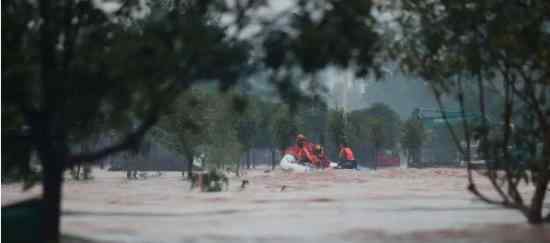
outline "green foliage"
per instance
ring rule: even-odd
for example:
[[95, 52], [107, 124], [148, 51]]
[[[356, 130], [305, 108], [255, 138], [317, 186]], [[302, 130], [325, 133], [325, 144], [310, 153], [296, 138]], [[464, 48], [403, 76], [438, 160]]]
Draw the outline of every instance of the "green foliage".
[[271, 132], [274, 138], [275, 144], [280, 151], [284, 150], [294, 143], [294, 139], [299, 132], [299, 128], [301, 124], [301, 122], [298, 117], [291, 113], [288, 107], [283, 106], [276, 110], [271, 127]]
[[253, 114], [252, 118], [256, 120], [256, 131], [253, 137], [254, 137], [253, 146], [258, 147], [266, 148], [267, 147], [271, 148], [275, 148], [275, 135], [272, 131], [272, 127], [275, 121], [275, 117], [277, 117], [277, 112], [280, 105], [276, 103], [268, 101], [264, 101], [260, 99], [253, 96], [248, 97], [249, 103], [251, 103], [250, 107], [256, 110]]
[[349, 134], [351, 128], [350, 128], [348, 123], [346, 120], [346, 115], [343, 110], [336, 110], [330, 113], [329, 122], [329, 127], [332, 140], [336, 146], [337, 150], [339, 145], [345, 142], [349, 143], [348, 139], [347, 134]]
[[427, 134], [424, 128], [422, 123], [417, 119], [415, 117], [411, 117], [406, 121], [402, 124], [402, 129], [401, 140], [400, 142], [402, 147], [406, 153], [408, 158], [408, 161], [413, 163], [420, 162], [421, 149], [427, 137]]
[[[305, 1], [300, 1], [289, 21], [292, 28], [288, 30], [277, 29], [269, 33], [265, 39], [263, 45], [266, 50], [265, 62], [269, 68], [275, 69], [300, 67], [306, 73], [313, 73], [329, 65], [336, 65], [342, 67], [355, 66], [358, 75], [363, 76], [367, 74], [369, 70], [375, 68], [374, 59], [376, 53], [371, 50], [377, 43], [379, 34], [374, 31], [374, 20], [371, 15], [372, 5], [371, 1], [350, 1], [324, 0], [315, 2]], [[302, 30], [298, 33], [293, 35], [292, 30]], [[322, 13], [319, 15], [314, 14], [315, 10]]]
[[400, 120], [398, 114], [385, 104], [381, 103], [374, 103], [371, 107], [361, 110], [354, 111], [349, 114], [349, 121], [351, 129], [350, 135], [355, 135], [353, 140], [359, 143], [364, 142], [371, 146], [374, 146], [376, 150], [385, 149], [394, 149], [397, 144], [400, 132]]
[[198, 88], [198, 87], [190, 90], [181, 96], [173, 107], [172, 112], [161, 119], [160, 126], [163, 130], [171, 132], [174, 136], [167, 139], [176, 140], [164, 142], [180, 153], [186, 155], [189, 161], [194, 157], [204, 153], [206, 156], [206, 162], [209, 167], [213, 167], [220, 168], [227, 165], [237, 165], [244, 147], [238, 137], [241, 123], [242, 115], [236, 111], [231, 101], [234, 100], [234, 93], [230, 92], [225, 94], [219, 93], [207, 87]]
[[[140, 138], [156, 119], [161, 111], [185, 89], [195, 82], [203, 80], [218, 80], [222, 89], [228, 88], [239, 78], [251, 71], [248, 54], [252, 47], [245, 41], [235, 38], [228, 38], [226, 30], [217, 19], [220, 14], [234, 11], [239, 14], [236, 24], [240, 29], [250, 21], [249, 13], [266, 5], [266, 1], [255, 1], [229, 6], [222, 1], [202, 2], [188, 1], [169, 7], [157, 2], [147, 2], [151, 14], [143, 18], [136, 18], [134, 13], [141, 10], [138, 1], [131, 1], [112, 11], [104, 11], [93, 1], [71, 1], [42, 4], [41, 10], [36, 2], [7, 1], [4, 5], [4, 21], [7, 29], [18, 30], [6, 32], [3, 44], [5, 64], [3, 76], [8, 92], [3, 95], [3, 130], [14, 129], [19, 132], [25, 124], [36, 130], [37, 124], [26, 124], [33, 120], [45, 120], [37, 116], [42, 111], [48, 111], [48, 125], [55, 124], [52, 137], [65, 139], [57, 152], [60, 158], [72, 153], [64, 144], [85, 141], [89, 135], [114, 129], [123, 134], [140, 131], [133, 136], [121, 136], [120, 146], [112, 146], [117, 152], [129, 148], [136, 138]], [[293, 34], [283, 28], [268, 29], [269, 21], [265, 22], [264, 50], [258, 63], [265, 60], [266, 67], [275, 71], [273, 80], [287, 102], [294, 102], [300, 92], [288, 77], [277, 70], [298, 68], [309, 75], [331, 64], [346, 67], [353, 64], [363, 76], [373, 66], [375, 52], [371, 51], [379, 36], [373, 30], [370, 2], [358, 1], [347, 3], [327, 0], [313, 4], [301, 2], [296, 6], [298, 11], [288, 17]], [[7, 159], [6, 170], [11, 169], [11, 161], [28, 161], [30, 150], [39, 146], [29, 146], [29, 140], [17, 149], [6, 149], [15, 159]], [[136, 121], [145, 122], [142, 130], [128, 124]], [[241, 133], [241, 143], [250, 144], [248, 136]], [[107, 156], [112, 149], [106, 149], [94, 157]], [[321, 19], [315, 19], [312, 12], [323, 11]], [[3, 136], [7, 140], [17, 140], [19, 135]], [[87, 129], [101, 123], [100, 130]], [[282, 40], [273, 42], [273, 36], [280, 36]], [[82, 157], [72, 156], [81, 163]], [[353, 25], [355, 31], [346, 31]]]
[[[154, 8], [154, 15], [143, 19], [136, 19], [130, 14], [138, 7], [135, 2], [127, 4], [113, 13], [104, 11], [96, 7], [92, 1], [69, 1], [44, 4], [44, 12], [39, 11], [37, 3], [9, 1], [3, 5], [5, 25], [7, 29], [18, 29], [6, 33], [3, 45], [4, 71], [2, 75], [4, 89], [3, 96], [3, 130], [14, 130], [13, 134], [4, 133], [2, 137], [18, 148], [4, 150], [8, 158], [3, 166], [6, 172], [14, 165], [21, 166], [18, 171], [24, 171], [31, 151], [40, 148], [38, 140], [47, 140], [51, 137], [62, 139], [54, 143], [60, 145], [55, 152], [63, 160], [66, 155], [74, 153], [67, 144], [84, 142], [104, 131], [116, 130], [121, 135], [119, 141], [123, 146], [113, 146], [118, 151], [132, 147], [139, 135], [123, 136], [141, 130], [133, 124], [142, 122], [150, 127], [163, 108], [167, 107], [180, 91], [197, 81], [206, 79], [219, 80], [226, 86], [235, 82], [248, 58], [249, 47], [242, 41], [224, 38], [225, 32], [207, 13], [197, 11], [198, 6], [187, 4], [171, 10]], [[22, 131], [26, 125], [34, 136], [30, 140]], [[48, 131], [52, 133], [38, 136], [38, 131]], [[109, 153], [96, 153], [97, 157], [105, 156]], [[38, 153], [41, 160], [45, 151]], [[57, 43], [60, 35], [62, 42]]]
[[[293, 9], [285, 27], [271, 28], [275, 21], [251, 21], [255, 11], [267, 5], [267, 1], [238, 1], [236, 5], [223, 1], [174, 1], [175, 5], [167, 7], [159, 2], [147, 6], [151, 13], [142, 18], [138, 17], [143, 11], [142, 1], [114, 1], [111, 5], [120, 5], [111, 11], [102, 8], [103, 1], [22, 1], [3, 1], [2, 10], [3, 33], [2, 50], [2, 131], [15, 131], [2, 134], [2, 140], [18, 148], [4, 147], [3, 158], [8, 158], [2, 165], [5, 172], [17, 167], [19, 171], [27, 171], [31, 153], [36, 152], [44, 170], [44, 194], [52, 215], [45, 216], [54, 223], [44, 224], [45, 241], [57, 241], [59, 230], [59, 197], [63, 170], [75, 164], [92, 162], [115, 153], [122, 152], [137, 146], [148, 130], [153, 127], [166, 108], [185, 90], [199, 81], [210, 80], [218, 81], [221, 90], [226, 90], [254, 69], [251, 65], [269, 68], [273, 75], [272, 79], [288, 102], [299, 96], [290, 70], [301, 69], [299, 73], [312, 74], [329, 65], [355, 66], [361, 76], [374, 67], [374, 47], [378, 36], [374, 29], [370, 1], [352, 1], [327, 0], [313, 4], [302, 1]], [[121, 139], [94, 151], [77, 153], [71, 149], [73, 144], [85, 141], [97, 132], [85, 129], [98, 122], [102, 123], [101, 132], [115, 130]], [[262, 24], [261, 38], [234, 38], [251, 22]], [[215, 122], [220, 136], [231, 138], [238, 137], [234, 132], [235, 121]], [[225, 116], [207, 106], [207, 120], [222, 121]], [[225, 14], [236, 15], [234, 26], [223, 26], [219, 19]], [[254, 48], [258, 48], [259, 58], [252, 60], [249, 54]], [[312, 16], [319, 11], [325, 12], [318, 21]], [[258, 40], [265, 44], [262, 48], [250, 45]], [[236, 29], [235, 36], [227, 36], [232, 27]], [[32, 136], [23, 134], [26, 128], [30, 129]], [[213, 140], [206, 136], [210, 143], [220, 143]]]
[[[153, 133], [153, 137], [161, 143], [176, 152], [185, 156], [187, 160], [191, 160], [200, 153], [200, 145], [205, 144], [207, 141], [205, 122], [208, 116], [206, 112], [210, 95], [203, 89], [194, 88], [183, 93], [179, 96], [170, 109], [170, 111], [160, 119], [158, 127], [162, 130], [161, 134]], [[173, 136], [162, 136], [168, 133]]]
[[231, 108], [227, 106], [232, 104], [226, 100], [228, 99], [218, 99], [217, 101], [211, 102], [212, 106], [208, 108], [209, 117], [207, 119], [207, 144], [206, 149], [207, 159], [207, 163], [218, 168], [221, 168], [225, 165], [229, 165], [233, 164], [238, 166], [243, 149], [243, 145], [239, 142], [238, 131], [238, 116], [234, 116]]
[[237, 128], [238, 138], [239, 142], [247, 149], [251, 148], [253, 144], [258, 125], [257, 123], [259, 120], [256, 113], [258, 108], [248, 105], [242, 113], [238, 120]]
[[33, 168], [35, 163], [28, 164], [29, 168], [25, 169], [25, 171], [18, 171], [21, 169], [16, 167], [2, 174], [1, 183], [4, 184], [23, 182], [23, 189], [25, 190], [29, 189], [42, 180], [42, 176], [39, 170]]
[[353, 111], [347, 114], [340, 110], [336, 110], [330, 111], [329, 126], [331, 137], [331, 141], [335, 147], [334, 148], [335, 154], [338, 154], [338, 144], [345, 142], [355, 150], [357, 159], [361, 161], [369, 160], [371, 161], [375, 159], [375, 154], [380, 151], [387, 149], [392, 150], [396, 148], [400, 134], [400, 120], [398, 114], [385, 104], [381, 103], [374, 103], [371, 107]]
[[[484, 201], [520, 210], [532, 224], [543, 222], [542, 207], [550, 178], [550, 154], [541, 151], [550, 151], [549, 107], [546, 98], [550, 92], [548, 73], [550, 62], [547, 47], [550, 40], [547, 17], [550, 9], [548, 2], [543, 0], [521, 1], [489, 0], [489, 1], [404, 1], [399, 19], [403, 26], [403, 38], [398, 42], [397, 55], [406, 70], [425, 79], [431, 86], [442, 109], [445, 109], [441, 96], [455, 96], [463, 114], [479, 111], [482, 115], [481, 122], [470, 122], [464, 118], [459, 130], [451, 126], [449, 131], [458, 149], [466, 161], [470, 161], [472, 150], [477, 150], [488, 163], [486, 174], [500, 198], [494, 200], [478, 188], [472, 172], [473, 166], [468, 162], [469, 190]], [[535, 190], [529, 204], [525, 204], [524, 195], [517, 189], [520, 181], [532, 182]], [[476, 98], [468, 100], [473, 94]], [[550, 221], [550, 214], [545, 217]], [[476, 149], [473, 144], [479, 144]]]

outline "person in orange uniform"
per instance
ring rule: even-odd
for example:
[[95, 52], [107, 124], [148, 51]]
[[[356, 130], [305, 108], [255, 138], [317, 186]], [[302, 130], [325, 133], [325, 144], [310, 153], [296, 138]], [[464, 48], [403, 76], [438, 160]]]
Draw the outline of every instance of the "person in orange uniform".
[[289, 170], [305, 172], [309, 171], [314, 168], [318, 168], [320, 164], [320, 160], [316, 155], [314, 151], [314, 146], [312, 143], [308, 142], [304, 135], [298, 134], [296, 137], [296, 144], [288, 148], [284, 151], [284, 155], [281, 161], [281, 167], [285, 170]]
[[314, 144], [308, 141], [304, 135], [298, 134], [296, 138], [296, 144], [288, 149], [283, 153], [292, 155], [296, 159], [297, 163], [307, 165], [313, 167], [321, 167], [321, 161], [315, 152], [315, 148]]
[[346, 169], [357, 169], [357, 163], [354, 156], [352, 149], [344, 142], [345, 143], [340, 144], [340, 150], [339, 154], [340, 162], [337, 168]]
[[296, 140], [298, 148], [298, 153], [296, 157], [297, 157], [298, 161], [302, 162], [303, 163], [309, 163], [313, 166], [315, 167], [319, 167], [320, 166], [320, 162], [316, 155], [314, 153], [314, 145], [307, 140], [304, 135], [300, 134], [299, 133]]
[[300, 164], [310, 164], [317, 167], [319, 166], [319, 160], [315, 155], [313, 152], [313, 144], [307, 141], [306, 137], [302, 134], [298, 134], [298, 136], [296, 136], [296, 145], [291, 147], [287, 149], [285, 153], [287, 153], [293, 155]]
[[328, 168], [330, 164], [330, 162], [327, 157], [325, 153], [324, 149], [320, 144], [316, 144], [315, 147], [315, 154], [316, 156], [319, 160], [319, 164], [321, 168]]

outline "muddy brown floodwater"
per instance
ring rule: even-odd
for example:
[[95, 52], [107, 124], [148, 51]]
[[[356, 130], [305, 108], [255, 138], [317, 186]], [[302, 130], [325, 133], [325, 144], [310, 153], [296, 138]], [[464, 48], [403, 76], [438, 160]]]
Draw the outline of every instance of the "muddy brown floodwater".
[[[66, 179], [64, 187], [62, 230], [67, 242], [83, 242], [79, 239], [96, 242], [420, 242], [550, 242], [550, 226], [529, 226], [518, 212], [488, 205], [477, 200], [466, 191], [466, 175], [464, 169], [405, 169], [393, 168], [374, 171], [358, 171], [330, 170], [306, 174], [300, 173], [287, 173], [277, 170], [267, 173], [262, 169], [248, 171], [242, 178], [232, 177], [227, 191], [216, 193], [202, 193], [190, 190], [190, 185], [176, 172], [166, 172], [159, 177], [151, 173], [147, 179], [127, 181], [123, 172], [110, 172], [97, 169], [93, 171], [94, 180], [85, 182]], [[22, 193], [20, 185], [2, 185], [2, 205], [38, 195], [40, 191], [39, 186]], [[249, 179], [249, 185], [242, 191], [240, 187], [242, 179]], [[490, 190], [490, 184], [482, 181], [480, 188]], [[523, 193], [527, 195], [533, 192], [528, 188], [522, 188]], [[550, 207], [546, 199], [546, 211]]]

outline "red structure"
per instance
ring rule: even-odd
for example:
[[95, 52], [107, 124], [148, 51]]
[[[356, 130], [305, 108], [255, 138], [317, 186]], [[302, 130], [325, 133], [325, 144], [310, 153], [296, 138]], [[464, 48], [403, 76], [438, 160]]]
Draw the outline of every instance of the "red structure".
[[399, 166], [400, 164], [400, 157], [391, 153], [385, 152], [380, 152], [382, 153], [378, 153], [377, 160], [378, 167], [379, 166]]

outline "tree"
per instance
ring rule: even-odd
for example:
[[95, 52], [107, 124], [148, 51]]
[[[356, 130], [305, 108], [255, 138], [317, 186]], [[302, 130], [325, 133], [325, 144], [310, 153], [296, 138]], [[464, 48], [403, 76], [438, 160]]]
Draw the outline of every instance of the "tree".
[[[65, 169], [77, 164], [93, 162], [108, 155], [135, 147], [148, 129], [154, 125], [163, 109], [183, 89], [199, 79], [223, 80], [226, 85], [234, 82], [247, 58], [247, 48], [239, 41], [224, 38], [223, 29], [208, 20], [206, 10], [197, 5], [183, 5], [166, 13], [162, 18], [144, 21], [140, 26], [133, 25], [132, 13], [138, 9], [137, 2], [127, 2], [114, 11], [105, 11], [94, 5], [94, 1], [8, 1], [3, 4], [4, 38], [2, 42], [2, 56], [5, 61], [2, 65], [2, 93], [3, 131], [11, 131], [2, 134], [5, 144], [15, 140], [19, 147], [9, 151], [4, 146], [3, 161], [4, 172], [16, 168], [27, 168], [32, 154], [36, 152], [42, 167], [42, 177], [44, 208], [42, 235], [44, 240], [50, 242], [58, 242], [62, 176]], [[120, 140], [92, 151], [78, 153], [70, 149], [71, 138], [85, 124], [96, 121], [99, 116], [104, 120], [108, 129], [115, 129], [124, 134]], [[139, 125], [134, 127], [123, 121], [138, 121]]]
[[370, 107], [360, 110], [353, 111], [349, 115], [349, 131], [347, 132], [351, 145], [359, 151], [355, 153], [359, 159], [368, 159], [371, 161], [375, 162], [374, 166], [377, 167], [377, 161], [378, 153], [383, 150], [392, 150], [396, 147], [400, 133], [400, 120], [398, 114], [388, 106], [382, 103], [374, 103]]
[[350, 143], [349, 142], [347, 136], [349, 128], [346, 119], [346, 115], [343, 110], [336, 110], [330, 113], [329, 122], [329, 127], [332, 140], [336, 146], [335, 147], [335, 153], [338, 154], [339, 150], [339, 145], [346, 142]]
[[253, 106], [252, 108], [249, 103], [244, 109], [243, 114], [238, 121], [238, 127], [237, 131], [238, 137], [240, 143], [244, 148], [246, 155], [246, 168], [250, 170], [251, 164], [250, 158], [253, 146], [254, 138], [257, 131], [256, 126], [257, 128], [256, 114], [257, 110]]
[[[550, 179], [550, 110], [545, 98], [550, 94], [549, 72], [550, 56], [546, 47], [550, 41], [547, 25], [550, 6], [547, 1], [491, 1], [405, 1], [402, 10], [403, 37], [399, 42], [403, 68], [429, 81], [438, 103], [442, 106], [441, 98], [446, 95], [457, 98], [463, 118], [461, 126], [462, 139], [457, 135], [461, 131], [450, 130], [454, 141], [467, 163], [469, 191], [485, 202], [519, 210], [524, 214], [529, 223], [537, 224], [550, 220], [550, 214], [544, 216], [542, 208]], [[487, 177], [499, 198], [490, 197], [479, 188], [473, 175], [474, 168], [470, 162], [474, 142], [479, 144], [479, 152], [487, 162]], [[491, 89], [502, 102], [497, 116], [489, 117], [488, 102], [495, 103], [486, 93]], [[465, 113], [477, 110], [483, 115], [480, 123], [465, 120]], [[521, 182], [533, 186], [534, 192], [528, 202], [520, 189]], [[477, 107], [469, 107], [466, 96], [477, 95]]]
[[277, 149], [276, 142], [276, 136], [273, 129], [272, 129], [275, 125], [277, 114], [279, 104], [269, 101], [265, 101], [258, 99], [255, 100], [256, 104], [257, 114], [259, 114], [254, 117], [258, 120], [257, 123], [257, 131], [254, 144], [260, 147], [269, 147], [271, 154], [271, 165], [272, 169], [275, 169], [277, 163], [276, 158], [276, 153]]
[[207, 158], [206, 163], [212, 168], [222, 168], [227, 165], [232, 165], [236, 167], [237, 174], [240, 166], [240, 160], [243, 150], [243, 146], [239, 140], [239, 120], [241, 116], [236, 114], [236, 108], [234, 108], [235, 103], [231, 102], [234, 100], [234, 93], [230, 92], [216, 97], [208, 96], [208, 104], [206, 108], [206, 118], [203, 124], [209, 129], [206, 130], [206, 136], [205, 151]]
[[407, 158], [407, 163], [419, 163], [421, 160], [421, 149], [427, 135], [422, 124], [419, 120], [414, 117], [411, 117], [406, 121], [402, 124], [401, 145], [405, 151]]
[[187, 163], [187, 175], [188, 179], [192, 179], [193, 163], [194, 159], [201, 155], [201, 148], [207, 141], [207, 136], [206, 132], [207, 128], [205, 125], [207, 116], [205, 111], [208, 104], [208, 95], [205, 90], [198, 88], [193, 88], [179, 95], [167, 114], [161, 117], [158, 126], [159, 130], [153, 130], [153, 136], [161, 143], [167, 146], [178, 154], [183, 155]]
[[[400, 118], [396, 112], [384, 103], [375, 103], [365, 111], [366, 116], [370, 121], [373, 130], [379, 131], [381, 136], [380, 135], [377, 139], [376, 135], [373, 135], [372, 139], [378, 142], [381, 148], [388, 149], [394, 149], [397, 144], [400, 132], [399, 128], [401, 124]], [[375, 129], [378, 127], [380, 129]]]
[[192, 174], [192, 166], [191, 162], [195, 158], [204, 155], [203, 161], [207, 166], [212, 167], [221, 168], [227, 165], [235, 165], [238, 173], [239, 166], [238, 162], [243, 145], [241, 144], [239, 135], [242, 119], [246, 119], [246, 115], [242, 115], [242, 108], [235, 108], [239, 102], [236, 102], [235, 92], [230, 90], [226, 93], [217, 92], [215, 88], [211, 86], [199, 86], [191, 89], [180, 96], [175, 103], [170, 113], [161, 119], [159, 126], [165, 135], [169, 130], [172, 136], [165, 136], [164, 143], [179, 153], [185, 155], [188, 161], [188, 177], [191, 178]]
[[298, 133], [298, 128], [300, 125], [300, 120], [289, 111], [288, 107], [283, 106], [276, 111], [271, 128], [275, 143], [277, 147], [281, 153], [293, 143], [295, 138]]
[[304, 125], [301, 129], [301, 133], [307, 134], [309, 139], [313, 142], [321, 144], [326, 146], [326, 136], [329, 134], [326, 134], [327, 130], [329, 116], [328, 115], [328, 109], [327, 105], [320, 95], [313, 95], [313, 97], [309, 98], [300, 103], [297, 109], [296, 115], [301, 117]]
[[147, 154], [151, 151], [152, 143], [153, 142], [150, 138], [146, 137], [141, 142], [138, 147], [134, 147], [132, 150], [126, 151], [123, 157], [125, 160], [124, 166], [126, 171], [126, 175], [127, 179], [138, 179], [138, 163], [143, 163]]
[[[69, 144], [74, 144], [75, 148], [71, 148], [76, 152], [90, 152], [99, 147], [101, 142], [103, 138], [107, 137], [107, 135], [111, 132], [106, 130], [107, 126], [103, 117], [98, 116], [95, 121], [91, 122], [86, 122], [80, 125], [72, 135], [70, 138]], [[71, 169], [71, 173], [72, 177], [76, 180], [80, 180], [82, 174], [82, 179], [86, 180], [91, 179], [91, 163], [87, 163], [83, 165], [81, 164], [75, 164]], [[97, 161], [100, 162], [100, 167], [103, 168], [103, 161]]]
[[386, 134], [383, 133], [383, 120], [380, 118], [375, 118], [377, 117], [373, 118], [369, 118], [367, 121], [367, 128], [368, 136], [367, 136], [370, 143], [374, 149], [374, 168], [376, 169], [378, 166], [379, 160], [378, 162], [378, 157], [380, 153], [381, 150], [385, 144], [387, 139]]
[[[230, 5], [223, 1], [173, 1], [174, 5], [164, 9], [160, 3], [147, 6], [153, 13], [143, 18], [136, 17], [143, 11], [142, 1], [109, 1], [115, 8], [110, 10], [96, 1], [43, 1], [5, 1], [2, 6], [4, 27], [2, 77], [2, 126], [4, 143], [4, 172], [16, 167], [27, 172], [31, 155], [35, 151], [42, 165], [44, 209], [42, 234], [45, 241], [54, 242], [59, 240], [59, 218], [63, 170], [77, 164], [96, 161], [106, 156], [136, 147], [141, 139], [182, 91], [199, 81], [210, 80], [219, 81], [222, 90], [229, 88], [241, 77], [250, 73], [250, 44], [239, 35], [254, 14], [253, 10], [266, 5], [266, 1], [239, 1]], [[357, 65], [358, 75], [365, 75], [375, 67], [373, 48], [379, 38], [374, 29], [370, 1], [347, 1], [327, 0], [311, 5], [302, 0], [293, 10], [287, 22], [292, 28], [270, 28], [270, 24], [280, 19], [266, 23], [258, 34], [248, 38], [262, 42], [259, 60], [253, 60], [270, 72], [272, 79], [286, 102], [292, 102], [296, 94], [291, 88], [294, 74], [310, 75], [330, 65], [345, 66]], [[71, 137], [83, 123], [95, 121], [99, 117], [105, 120], [106, 130], [115, 129], [122, 135], [120, 140], [91, 152], [76, 153], [70, 149]], [[228, 36], [227, 26], [216, 20], [223, 14], [236, 15], [234, 36]], [[325, 12], [320, 19], [314, 18], [319, 9]], [[132, 123], [137, 121], [139, 125], [134, 127]], [[253, 23], [265, 23], [261, 20]]]

